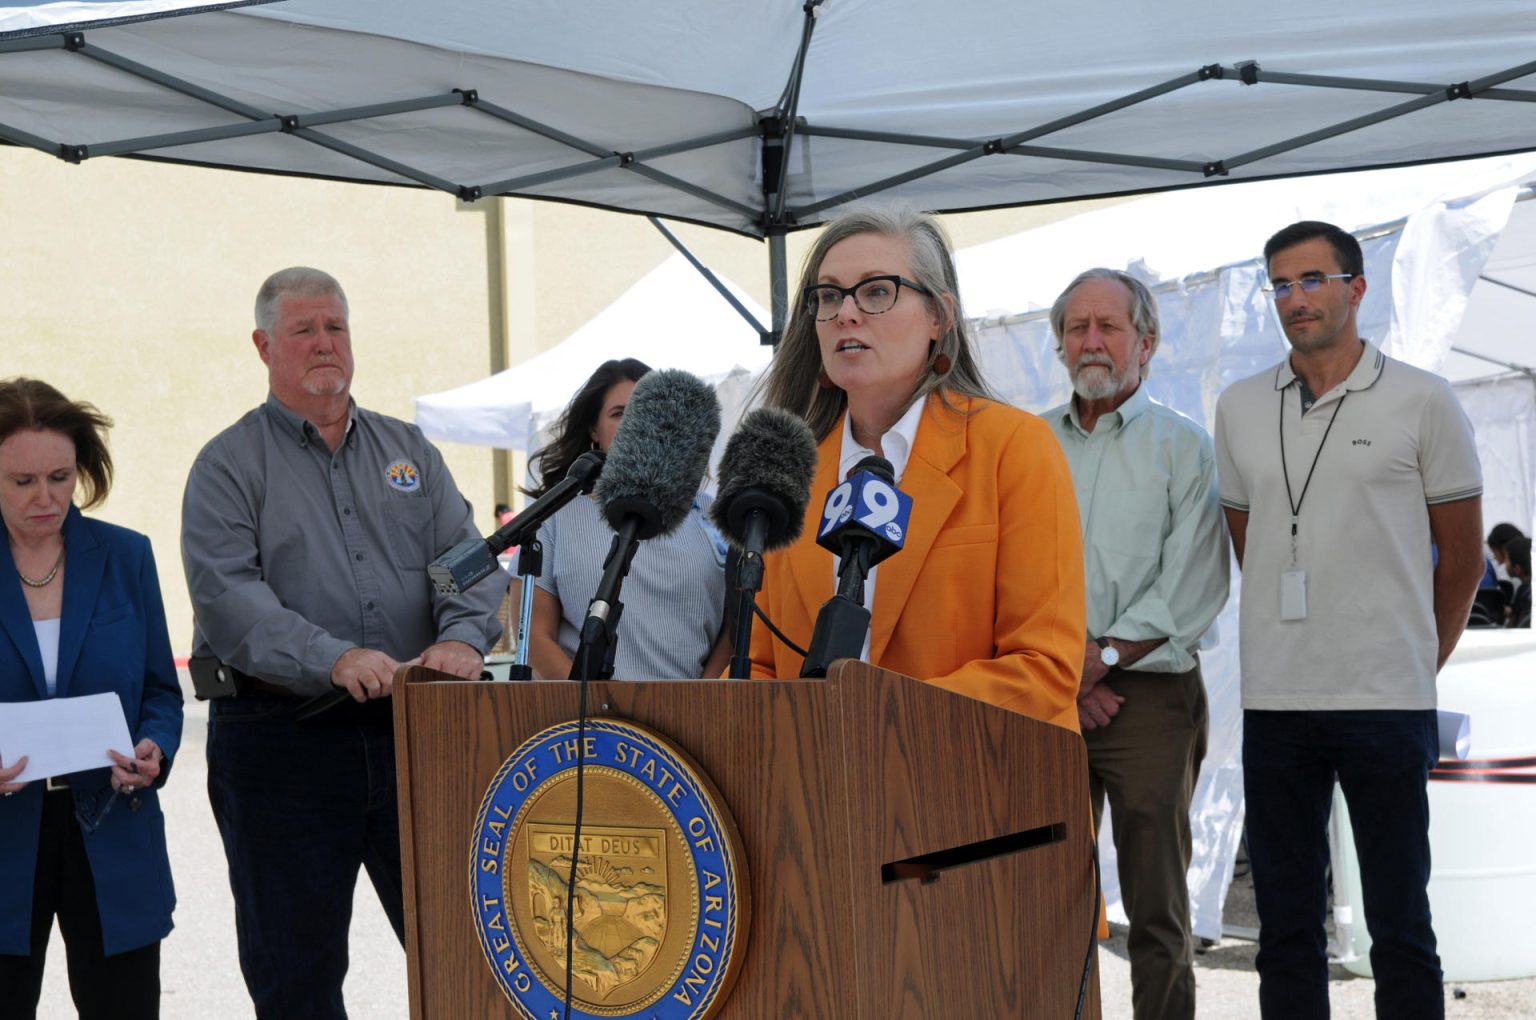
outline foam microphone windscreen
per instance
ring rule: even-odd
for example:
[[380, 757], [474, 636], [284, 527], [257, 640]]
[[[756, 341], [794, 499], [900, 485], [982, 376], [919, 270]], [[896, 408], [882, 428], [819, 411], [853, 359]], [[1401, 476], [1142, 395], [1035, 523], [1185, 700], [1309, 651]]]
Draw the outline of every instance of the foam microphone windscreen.
[[699, 489], [720, 424], [720, 406], [713, 389], [692, 374], [681, 370], [656, 370], [641, 378], [629, 399], [594, 492], [608, 521], [617, 530], [631, 516], [641, 519], [638, 537], [645, 539], [672, 532], [686, 518]]
[[771, 551], [792, 544], [801, 534], [817, 459], [817, 443], [802, 418], [781, 409], [764, 407], [748, 413], [727, 443], [719, 465], [720, 486], [710, 514], [726, 539], [738, 548], [747, 547], [747, 527], [754, 511], [762, 511], [768, 522], [762, 552]]

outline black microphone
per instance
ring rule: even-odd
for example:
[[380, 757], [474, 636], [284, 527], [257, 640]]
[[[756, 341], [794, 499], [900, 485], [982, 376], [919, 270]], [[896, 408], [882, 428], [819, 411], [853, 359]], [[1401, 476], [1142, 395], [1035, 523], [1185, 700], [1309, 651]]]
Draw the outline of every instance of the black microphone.
[[868, 631], [871, 613], [864, 606], [864, 584], [871, 567], [903, 548], [913, 500], [895, 486], [893, 466], [882, 457], [868, 456], [856, 464], [848, 479], [836, 486], [828, 496], [816, 542], [839, 555], [838, 592], [821, 607], [802, 669], [801, 677], [822, 677], [836, 659], [859, 657]]
[[660, 370], [647, 373], [637, 384], [627, 404], [595, 493], [606, 519], [616, 533], [582, 631], [582, 641], [572, 667], [571, 680], [595, 676], [593, 665], [601, 662], [604, 673], [611, 672], [610, 650], [621, 610], [617, 597], [639, 541], [673, 532], [688, 515], [698, 492], [720, 424], [720, 405], [713, 389], [691, 374], [680, 370]]
[[429, 564], [428, 575], [438, 593], [446, 595], [460, 594], [498, 570], [497, 556], [511, 546], [523, 544], [533, 538], [544, 521], [579, 495], [592, 491], [603, 469], [605, 457], [601, 451], [583, 452], [572, 464], [563, 478], [511, 520], [486, 539], [469, 539], [454, 546]]
[[[535, 537], [541, 524], [578, 495], [591, 491], [603, 469], [605, 455], [599, 451], [587, 451], [576, 458], [562, 480], [486, 539], [468, 539], [455, 546], [429, 564], [428, 574], [438, 593], [446, 595], [460, 594], [499, 569], [496, 556], [513, 545], [521, 545]], [[345, 688], [334, 687], [329, 691], [309, 698], [296, 710], [296, 719], [303, 721], [353, 699]]]
[[758, 408], [747, 415], [727, 443], [719, 465], [720, 487], [710, 515], [728, 542], [742, 553], [738, 564], [736, 586], [738, 594], [730, 675], [741, 680], [750, 675], [749, 652], [755, 596], [763, 584], [763, 554], [792, 544], [800, 537], [817, 459], [816, 442], [808, 426], [798, 416], [776, 408]]

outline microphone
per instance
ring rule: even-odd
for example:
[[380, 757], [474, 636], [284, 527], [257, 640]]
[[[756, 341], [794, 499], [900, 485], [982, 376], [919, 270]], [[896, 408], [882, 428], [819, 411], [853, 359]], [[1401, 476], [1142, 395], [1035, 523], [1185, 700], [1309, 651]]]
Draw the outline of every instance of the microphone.
[[605, 517], [616, 533], [582, 630], [582, 640], [572, 666], [571, 680], [590, 678], [596, 673], [591, 664], [599, 662], [605, 675], [611, 675], [611, 648], [622, 608], [617, 599], [639, 541], [671, 533], [684, 521], [696, 498], [720, 424], [720, 404], [712, 388], [688, 372], [673, 369], [653, 371], [640, 378], [628, 402], [595, 491]]
[[601, 451], [583, 452], [572, 464], [563, 478], [521, 512], [486, 539], [469, 539], [454, 546], [429, 564], [428, 575], [438, 593], [445, 595], [460, 594], [499, 569], [496, 557], [509, 547], [524, 544], [535, 536], [542, 523], [580, 494], [591, 492], [603, 470], [605, 457]]
[[817, 543], [843, 559], [839, 569], [840, 582], [847, 576], [851, 548], [856, 555], [862, 547], [869, 555], [861, 561], [865, 571], [903, 548], [911, 513], [912, 499], [895, 487], [893, 466], [881, 456], [867, 456], [857, 463], [849, 477], [828, 493], [817, 535]]
[[870, 612], [864, 606], [864, 583], [870, 568], [902, 549], [910, 521], [912, 499], [895, 487], [893, 467], [883, 457], [869, 456], [857, 463], [850, 477], [828, 493], [816, 542], [839, 555], [838, 592], [821, 607], [802, 669], [801, 677], [823, 677], [833, 660], [859, 657], [869, 628]]
[[731, 678], [744, 679], [750, 674], [749, 649], [755, 596], [763, 584], [763, 553], [790, 545], [800, 537], [816, 462], [816, 442], [808, 426], [797, 416], [783, 410], [765, 407], [749, 412], [727, 443], [719, 465], [720, 487], [710, 515], [728, 542], [742, 553], [737, 570], [738, 601], [731, 665]]
[[[451, 595], [462, 593], [499, 569], [496, 556], [513, 545], [522, 545], [533, 538], [542, 523], [577, 496], [591, 491], [604, 465], [604, 454], [599, 451], [587, 451], [576, 458], [561, 481], [486, 539], [473, 538], [457, 544], [428, 565], [428, 574], [438, 594]], [[308, 698], [297, 710], [296, 717], [301, 722], [352, 699], [345, 688], [335, 687], [327, 692]]]
[[686, 371], [671, 369], [648, 372], [635, 386], [610, 448], [608, 460], [594, 492], [610, 525], [617, 531], [631, 518], [641, 518], [636, 537], [643, 540], [670, 533], [685, 519], [698, 492], [720, 424], [720, 404], [712, 388]]

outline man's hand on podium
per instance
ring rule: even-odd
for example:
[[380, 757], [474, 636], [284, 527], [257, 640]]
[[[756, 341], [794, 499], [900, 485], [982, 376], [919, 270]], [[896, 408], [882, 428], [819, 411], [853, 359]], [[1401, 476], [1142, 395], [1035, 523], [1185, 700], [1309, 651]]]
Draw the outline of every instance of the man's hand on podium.
[[372, 699], [387, 697], [391, 694], [393, 677], [398, 665], [391, 657], [380, 651], [362, 648], [353, 648], [344, 653], [333, 666], [331, 680], [334, 686], [346, 690], [354, 700], [360, 703]]
[[453, 640], [446, 640], [433, 645], [424, 650], [415, 662], [425, 667], [454, 675], [466, 679], [478, 679], [484, 666], [484, 658], [478, 650], [464, 642]]

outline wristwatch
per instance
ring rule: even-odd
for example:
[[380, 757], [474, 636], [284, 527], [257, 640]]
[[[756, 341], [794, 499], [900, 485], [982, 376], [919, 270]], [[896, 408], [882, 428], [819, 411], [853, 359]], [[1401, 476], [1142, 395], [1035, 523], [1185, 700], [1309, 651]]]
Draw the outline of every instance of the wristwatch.
[[1118, 665], [1121, 657], [1119, 650], [1109, 643], [1109, 639], [1105, 637], [1100, 637], [1094, 640], [1101, 650], [1101, 661], [1105, 666], [1113, 668]]

